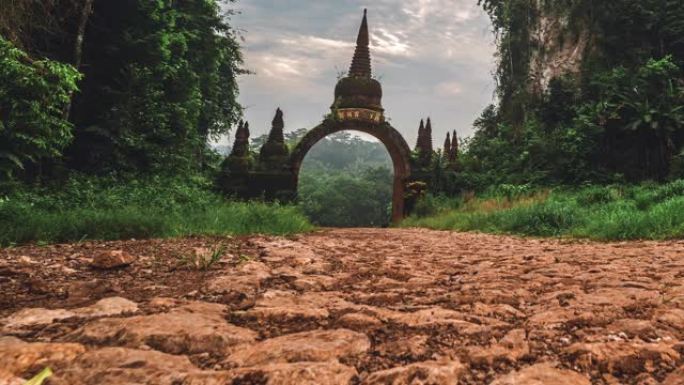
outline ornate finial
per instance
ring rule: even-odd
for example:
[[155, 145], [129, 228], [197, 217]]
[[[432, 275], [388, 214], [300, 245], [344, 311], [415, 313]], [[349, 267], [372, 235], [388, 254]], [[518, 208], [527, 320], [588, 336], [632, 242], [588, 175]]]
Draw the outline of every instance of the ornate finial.
[[357, 39], [357, 43], [349, 74], [350, 77], [360, 77], [371, 78], [371, 63], [369, 47], [369, 32], [367, 18], [367, 10], [364, 8], [364, 15]]

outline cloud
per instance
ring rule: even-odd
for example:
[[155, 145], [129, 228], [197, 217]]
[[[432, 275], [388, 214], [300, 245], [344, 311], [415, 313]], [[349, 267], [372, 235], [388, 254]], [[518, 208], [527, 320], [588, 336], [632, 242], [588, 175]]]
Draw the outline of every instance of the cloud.
[[368, 7], [374, 75], [380, 76], [385, 92], [384, 105], [395, 126], [406, 135], [408, 141], [413, 141], [416, 123], [422, 116], [431, 115], [437, 129], [436, 136], [453, 128], [466, 129], [492, 99], [494, 83], [491, 73], [494, 67], [494, 39], [488, 17], [478, 8], [476, 0], [351, 0], [342, 2], [338, 0], [245, 0], [236, 3], [242, 13], [233, 17], [231, 23], [243, 33], [246, 67], [257, 73], [241, 78], [241, 102], [248, 107], [246, 117], [252, 121], [257, 135], [266, 130], [276, 106], [285, 108], [289, 128], [311, 127], [319, 122], [332, 103], [332, 93], [338, 75], [347, 71], [352, 57], [362, 9]]
[[438, 84], [434, 88], [435, 93], [442, 96], [454, 96], [459, 95], [463, 93], [463, 87], [461, 83], [457, 81], [450, 82], [446, 82]]
[[372, 41], [371, 48], [377, 53], [381, 55], [385, 55], [403, 57], [410, 57], [414, 55], [414, 53], [410, 44], [406, 38], [402, 33], [391, 32], [383, 28], [376, 28], [372, 36]]

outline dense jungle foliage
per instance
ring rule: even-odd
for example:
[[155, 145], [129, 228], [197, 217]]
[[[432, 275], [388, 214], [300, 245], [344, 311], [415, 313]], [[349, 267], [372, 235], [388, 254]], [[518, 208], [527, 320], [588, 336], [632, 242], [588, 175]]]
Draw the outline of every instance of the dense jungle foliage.
[[242, 113], [238, 100], [237, 76], [244, 72], [238, 39], [222, 6], [230, 6], [230, 0], [129, 0], [111, 1], [87, 0], [0, 1], [0, 245], [28, 242], [52, 242], [198, 234], [295, 233], [313, 228], [296, 208], [270, 204], [230, 202], [214, 191], [212, 171], [220, 162], [209, 141], [227, 133]]
[[392, 164], [388, 152], [381, 143], [366, 141], [348, 132], [341, 132], [324, 139], [314, 146], [306, 158], [301, 170], [299, 190], [299, 205], [303, 213], [317, 225], [345, 227], [362, 226], [385, 226], [389, 224], [391, 207], [393, 180]]
[[[684, 6], [680, 0], [626, 0], [604, 1], [578, 0], [567, 1], [547, 0], [479, 0], [490, 16], [498, 39], [498, 65], [496, 71], [498, 104], [487, 108], [475, 123], [477, 132], [469, 141], [462, 157], [463, 187], [481, 190], [496, 184], [531, 184], [540, 185], [638, 182], [646, 180], [664, 181], [684, 176], [684, 28]], [[576, 49], [580, 53], [577, 68], [570, 71], [560, 71], [542, 87], [535, 67], [541, 58], [543, 69], [552, 69], [551, 58]]]
[[30, 182], [48, 181], [66, 177], [72, 170], [97, 175], [110, 172], [150, 174], [169, 173], [198, 173], [213, 161], [208, 140], [226, 134], [242, 113], [237, 98], [236, 78], [241, 72], [242, 61], [236, 36], [223, 14], [218, 0], [187, 1], [145, 0], [100, 1], [92, 0], [16, 0], [2, 3], [0, 15], [0, 144], [0, 169], [3, 179], [12, 178]]

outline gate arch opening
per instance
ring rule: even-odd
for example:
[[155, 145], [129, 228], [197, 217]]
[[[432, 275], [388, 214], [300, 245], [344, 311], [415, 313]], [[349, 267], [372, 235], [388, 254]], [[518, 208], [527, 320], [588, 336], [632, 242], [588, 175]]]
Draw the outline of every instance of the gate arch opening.
[[312, 147], [305, 157], [301, 166], [296, 194], [297, 204], [301, 210], [315, 225], [327, 227], [386, 227], [391, 224], [391, 207], [393, 188], [393, 167], [391, 157], [383, 144], [372, 136], [356, 131], [344, 131], [325, 137]]
[[408, 145], [399, 132], [386, 122], [380, 124], [361, 121], [336, 121], [330, 118], [308, 132], [297, 145], [292, 152], [290, 160], [294, 186], [298, 189], [299, 181], [299, 176], [302, 164], [308, 152], [320, 141], [327, 136], [343, 131], [352, 131], [366, 133], [376, 138], [383, 144], [390, 156], [394, 170], [391, 219], [393, 223], [398, 223], [404, 216], [404, 189], [411, 172], [410, 159], [411, 151]]

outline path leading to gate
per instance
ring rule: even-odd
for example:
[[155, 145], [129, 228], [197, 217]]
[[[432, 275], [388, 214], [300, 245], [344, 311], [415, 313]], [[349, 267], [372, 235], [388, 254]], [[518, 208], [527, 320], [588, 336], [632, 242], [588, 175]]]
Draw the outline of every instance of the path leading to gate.
[[[684, 241], [599, 244], [406, 229], [335, 229], [292, 238], [250, 238], [231, 241], [226, 257], [206, 271], [197, 271], [178, 264], [191, 253], [202, 254], [226, 239], [208, 238], [93, 243], [0, 250], [0, 384], [16, 384], [48, 365], [56, 372], [51, 384], [166, 384], [170, 385], [249, 384], [568, 384], [684, 384]], [[92, 269], [92, 255], [103, 255], [114, 263], [130, 254], [134, 259], [129, 267], [110, 270]]]

